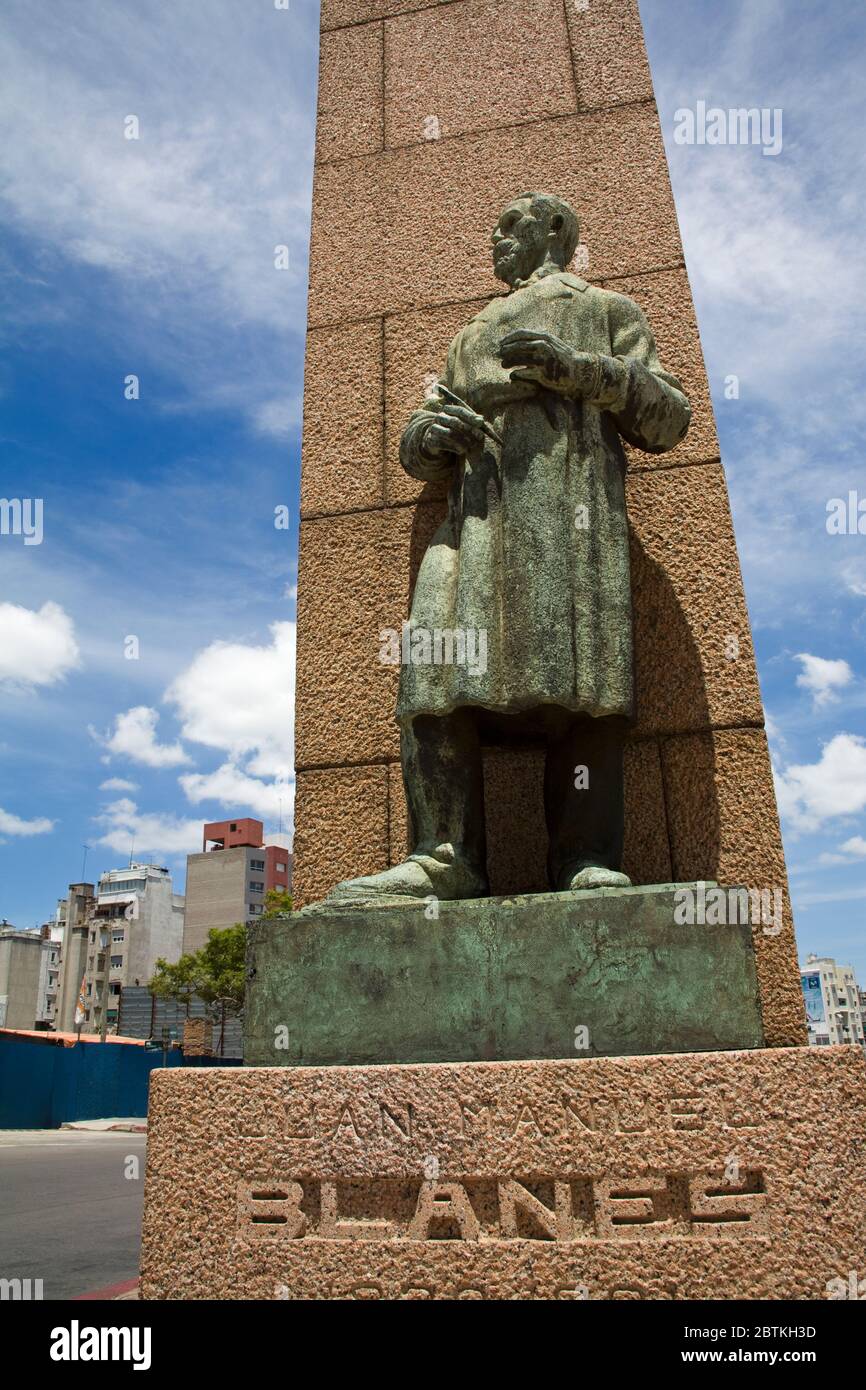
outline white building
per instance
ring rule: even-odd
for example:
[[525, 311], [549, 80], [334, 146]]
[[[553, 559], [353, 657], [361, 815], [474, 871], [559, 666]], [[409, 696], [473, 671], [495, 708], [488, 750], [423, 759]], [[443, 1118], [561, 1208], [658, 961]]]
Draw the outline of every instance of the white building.
[[864, 1047], [864, 1029], [860, 1003], [860, 994], [852, 966], [838, 965], [833, 958], [820, 958], [811, 953], [800, 969], [810, 1044], [820, 1046], [839, 1044], [858, 1044]]
[[132, 862], [128, 867], [104, 872], [98, 882], [94, 904], [87, 920], [87, 943], [84, 973], [85, 1031], [99, 1031], [102, 1023], [102, 1006], [107, 1003], [108, 1031], [116, 1030], [120, 992], [125, 985], [146, 986], [153, 974], [157, 957], [173, 962], [180, 958], [183, 936], [184, 896], [173, 892], [170, 873], [167, 869], [148, 864]]
[[35, 1023], [36, 1029], [49, 1029], [54, 1027], [57, 1015], [63, 934], [63, 927], [57, 919], [51, 923], [46, 923], [42, 929], [42, 949], [36, 1003]]

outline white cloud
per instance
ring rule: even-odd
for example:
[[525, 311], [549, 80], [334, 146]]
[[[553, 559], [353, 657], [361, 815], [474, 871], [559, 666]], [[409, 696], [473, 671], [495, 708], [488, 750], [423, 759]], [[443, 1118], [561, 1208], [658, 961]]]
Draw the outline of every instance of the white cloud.
[[124, 791], [133, 792], [138, 790], [138, 784], [123, 778], [115, 777], [107, 779], [100, 784], [100, 790], [113, 791]]
[[266, 836], [266, 842], [268, 846], [281, 847], [292, 853], [293, 847], [293, 834], [289, 831], [267, 831]]
[[285, 621], [271, 624], [272, 641], [267, 647], [217, 641], [201, 651], [168, 689], [164, 698], [175, 706], [183, 737], [227, 753], [231, 764], [247, 758], [245, 772], [255, 777], [288, 778], [292, 767], [295, 643], [295, 624]]
[[116, 716], [114, 729], [112, 733], [101, 736], [91, 728], [90, 732], [110, 753], [122, 756], [151, 767], [159, 768], [188, 764], [191, 760], [178, 741], [172, 744], [158, 744], [156, 737], [156, 726], [160, 715], [155, 709], [145, 706], [138, 706]]
[[289, 438], [293, 430], [298, 428], [302, 419], [300, 395], [283, 399], [280, 398], [263, 402], [252, 411], [252, 423], [257, 433], [282, 440]]
[[838, 890], [805, 892], [798, 895], [797, 902], [799, 907], [809, 906], [834, 902], [843, 902], [866, 899], [866, 887], [861, 886]]
[[866, 597], [866, 564], [862, 560], [847, 562], [841, 569], [841, 577], [847, 590], [856, 597]]
[[19, 689], [55, 683], [80, 664], [80, 654], [72, 621], [57, 603], [48, 600], [38, 611], [10, 603], [0, 603], [0, 682]]
[[120, 854], [129, 854], [133, 845], [136, 853], [150, 853], [170, 855], [183, 855], [201, 850], [202, 820], [184, 820], [170, 815], [154, 813], [140, 813], [135, 802], [128, 798], [119, 798], [106, 806], [104, 811], [94, 819], [106, 829], [98, 841]]
[[[198, 402], [248, 411], [254, 421], [279, 390], [289, 347], [303, 343], [317, 29], [312, 17], [224, 0], [167, 7], [163, 0], [140, 0], [134, 5], [76, 0], [75, 10], [31, 2], [5, 6], [0, 45], [0, 119], [5, 135], [0, 160], [7, 216], [50, 270], [60, 258], [98, 269], [109, 283], [96, 332], [117, 332], [133, 362], [171, 367]], [[44, 299], [55, 310], [55, 298], [76, 314], [75, 285], [63, 285]], [[289, 270], [274, 269], [274, 247], [290, 246]], [[139, 139], [124, 138], [127, 115], [139, 117]], [[95, 276], [88, 294], [99, 292]]]
[[813, 831], [834, 818], [860, 813], [866, 806], [866, 738], [842, 732], [836, 735], [823, 747], [820, 761], [812, 764], [793, 764], [783, 769], [774, 769], [780, 814], [795, 831]]
[[824, 853], [819, 856], [819, 863], [827, 865], [849, 864], [860, 859], [866, 858], [866, 838], [856, 834], [840, 845], [837, 851]]
[[[265, 782], [248, 774], [232, 763], [225, 763], [209, 774], [196, 773], [181, 775], [179, 782], [189, 801], [195, 804], [213, 800], [226, 807], [250, 809], [261, 819], [276, 822], [281, 815], [284, 824], [291, 822], [294, 797], [294, 785], [290, 782]], [[273, 837], [269, 834], [267, 843], [274, 843]]]
[[843, 659], [829, 660], [805, 653], [797, 653], [795, 659], [801, 662], [803, 669], [796, 682], [798, 686], [807, 690], [812, 694], [814, 706], [819, 709], [836, 699], [838, 690], [848, 685], [853, 678], [853, 673], [847, 661]]
[[785, 738], [778, 722], [772, 714], [765, 707], [765, 731], [769, 743], [775, 747], [782, 748], [785, 744]]
[[[817, 415], [834, 417], [858, 374], [866, 304], [863, 240], [859, 233], [864, 152], [856, 115], [860, 98], [857, 49], [841, 40], [842, 21], [823, 8], [801, 18], [797, 55], [792, 52], [788, 6], [763, 0], [761, 4], [736, 3], [716, 25], [713, 40], [699, 57], [687, 27], [680, 40], [667, 23], [648, 21], [648, 28], [666, 32], [664, 45], [650, 42], [680, 227], [713, 376], [739, 375], [742, 400], [772, 402], [802, 437], [804, 423]], [[753, 106], [783, 109], [784, 148], [776, 158], [765, 158], [756, 147], [681, 146], [672, 139], [676, 107], [694, 108], [698, 98], [723, 108]], [[858, 393], [851, 412], [864, 419], [862, 393]], [[821, 59], [828, 42], [833, 46], [832, 62]]]
[[0, 808], [0, 832], [10, 835], [25, 836], [37, 835], [47, 833], [53, 829], [55, 822], [47, 818], [38, 818], [31, 820], [25, 820]]

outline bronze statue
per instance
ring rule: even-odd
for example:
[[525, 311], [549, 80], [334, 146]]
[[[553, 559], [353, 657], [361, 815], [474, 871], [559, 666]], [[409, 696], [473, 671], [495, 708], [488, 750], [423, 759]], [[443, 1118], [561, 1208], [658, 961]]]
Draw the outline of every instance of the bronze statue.
[[[492, 237], [495, 273], [511, 290], [495, 298], [458, 333], [451, 345], [442, 382], [405, 425], [400, 462], [412, 477], [450, 481], [448, 513], [426, 551], [415, 586], [408, 631], [412, 658], [402, 666], [397, 709], [413, 850], [404, 864], [337, 885], [327, 901], [370, 903], [385, 897], [469, 898], [488, 894], [481, 745], [540, 739], [546, 744], [544, 799], [549, 838], [548, 874], [553, 890], [629, 885], [620, 869], [623, 837], [623, 742], [634, 712], [632, 615], [622, 439], [653, 454], [671, 450], [687, 433], [691, 409], [676, 378], [661, 369], [649, 324], [636, 304], [622, 294], [592, 286], [566, 269], [578, 246], [578, 218], [564, 199], [525, 192], [504, 208]], [[448, 660], [434, 660], [425, 634], [449, 634]], [[470, 634], [474, 660], [454, 660], [455, 638], [458, 656]]]

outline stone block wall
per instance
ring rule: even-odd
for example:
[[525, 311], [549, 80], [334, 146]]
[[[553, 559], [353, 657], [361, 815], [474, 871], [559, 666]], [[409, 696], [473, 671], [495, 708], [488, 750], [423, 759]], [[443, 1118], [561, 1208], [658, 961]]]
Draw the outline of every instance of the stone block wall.
[[[443, 513], [443, 489], [417, 483], [399, 470], [398, 443], [407, 414], [423, 399], [425, 378], [442, 370], [449, 340], [500, 286], [491, 273], [490, 235], [501, 207], [519, 191], [536, 188], [566, 196], [581, 216], [580, 274], [633, 296], [650, 317], [663, 364], [680, 377], [694, 407], [691, 431], [675, 452], [653, 457], [631, 450], [627, 494], [631, 525], [639, 720], [628, 750], [626, 871], [639, 883], [708, 879], [760, 888], [786, 887], [785, 868], [746, 607], [713, 415], [636, 0], [323, 0], [305, 395], [298, 614], [295, 895], [297, 905], [320, 898], [339, 879], [399, 862], [406, 850], [406, 818], [394, 717], [398, 668], [379, 663], [380, 629], [401, 627], [422, 551]], [[492, 891], [511, 893], [545, 888], [540, 753], [491, 749], [485, 761]], [[772, 1046], [802, 1043], [805, 1035], [793, 926], [785, 888], [785, 922], [778, 936], [755, 930], [767, 1039]]]

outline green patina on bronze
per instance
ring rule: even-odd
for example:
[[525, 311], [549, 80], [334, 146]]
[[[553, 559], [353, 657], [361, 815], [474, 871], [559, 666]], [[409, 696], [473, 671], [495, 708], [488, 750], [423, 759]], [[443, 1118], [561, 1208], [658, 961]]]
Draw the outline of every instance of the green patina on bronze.
[[488, 894], [481, 754], [483, 743], [540, 742], [546, 747], [545, 809], [550, 841], [548, 875], [554, 891], [628, 885], [621, 868], [623, 833], [623, 742], [635, 712], [632, 620], [623, 440], [653, 454], [673, 449], [687, 433], [691, 409], [679, 383], [660, 363], [650, 326], [637, 304], [620, 293], [590, 285], [568, 269], [578, 242], [578, 219], [566, 201], [552, 195], [525, 192], [505, 206], [492, 235], [494, 271], [510, 292], [492, 299], [453, 339], [440, 381], [406, 423], [399, 450], [402, 467], [420, 481], [449, 482], [448, 512], [425, 552], [416, 583], [404, 646], [397, 709], [412, 851], [404, 863], [336, 886], [329, 897], [347, 906], [375, 903], [385, 897], [464, 899]]
[[254, 1065], [313, 1065], [561, 1058], [758, 1048], [763, 1040], [751, 929], [748, 925], [692, 926], [675, 922], [675, 886], [661, 886], [426, 904], [384, 901], [367, 910], [317, 907], [288, 917], [251, 923], [248, 950], [249, 981], [245, 1014], [245, 1061]]

